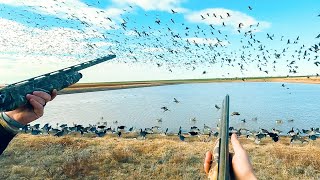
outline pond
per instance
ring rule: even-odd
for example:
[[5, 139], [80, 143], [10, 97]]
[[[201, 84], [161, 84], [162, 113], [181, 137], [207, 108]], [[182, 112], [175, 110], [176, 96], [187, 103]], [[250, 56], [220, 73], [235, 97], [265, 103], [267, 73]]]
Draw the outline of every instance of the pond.
[[[35, 122], [40, 124], [49, 123], [55, 127], [56, 123], [66, 123], [71, 127], [73, 123], [85, 125], [107, 122], [108, 126], [115, 127], [121, 125], [125, 125], [126, 127], [143, 128], [155, 126], [160, 126], [164, 129], [169, 128], [169, 132], [177, 132], [180, 126], [185, 130], [189, 130], [191, 126], [197, 126], [201, 129], [205, 124], [213, 128], [216, 127], [218, 120], [221, 115], [221, 110], [216, 109], [215, 105], [221, 106], [223, 99], [227, 93], [230, 97], [230, 113], [235, 111], [241, 114], [238, 116], [230, 116], [230, 126], [237, 128], [247, 128], [251, 130], [257, 130], [261, 128], [269, 129], [274, 128], [279, 129], [286, 132], [292, 128], [307, 129], [311, 127], [319, 127], [320, 123], [319, 119], [320, 115], [319, 106], [320, 98], [319, 94], [320, 90], [320, 86], [313, 84], [305, 84], [285, 83], [283, 88], [282, 83], [263, 83], [244, 82], [240, 83], [210, 83], [184, 84], [138, 88], [114, 90], [91, 92], [74, 94], [60, 95], [53, 101], [47, 105], [45, 115]], [[165, 111], [161, 107], [165, 107], [169, 110]], [[175, 97], [177, 101], [173, 101]]]

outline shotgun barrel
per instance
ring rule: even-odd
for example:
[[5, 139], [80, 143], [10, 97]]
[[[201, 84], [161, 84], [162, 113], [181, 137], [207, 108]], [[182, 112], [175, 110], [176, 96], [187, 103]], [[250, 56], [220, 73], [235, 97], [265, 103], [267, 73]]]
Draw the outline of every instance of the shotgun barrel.
[[218, 180], [228, 180], [230, 175], [229, 170], [229, 95], [226, 95], [226, 96], [223, 102], [221, 119], [220, 124], [219, 151], [219, 155], [218, 174]]
[[77, 82], [82, 78], [82, 74], [78, 71], [98, 64], [112, 59], [116, 57], [115, 55], [109, 55], [104, 57], [103, 57], [92, 60], [62, 69], [52, 72], [48, 73], [28, 79], [15, 83], [9, 85], [1, 89], [0, 90], [0, 111], [8, 111], [13, 110], [19, 107], [28, 103], [26, 97], [27, 94], [32, 94], [33, 91], [42, 91], [46, 92], [51, 93], [53, 89], [61, 90]]
[[226, 95], [225, 99], [223, 100], [222, 107], [221, 118], [219, 124], [219, 137], [216, 142], [215, 146], [213, 150], [213, 156], [212, 158], [215, 162], [215, 164], [211, 166], [209, 174], [209, 179], [212, 180], [228, 180], [230, 179], [229, 160], [229, 95]]

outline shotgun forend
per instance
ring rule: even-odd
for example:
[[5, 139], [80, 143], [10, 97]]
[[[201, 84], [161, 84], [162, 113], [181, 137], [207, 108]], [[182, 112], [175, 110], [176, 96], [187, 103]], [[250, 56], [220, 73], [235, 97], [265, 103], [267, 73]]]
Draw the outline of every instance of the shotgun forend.
[[82, 78], [82, 74], [78, 72], [78, 71], [112, 59], [116, 57], [115, 55], [109, 55], [104, 57], [99, 58], [72, 66], [59, 70], [49, 73], [38, 76], [28, 79], [15, 83], [9, 85], [1, 89], [0, 90], [0, 111], [8, 111], [13, 110], [23, 105], [27, 104], [26, 94], [32, 94], [33, 91], [42, 91], [46, 92], [51, 93], [53, 89], [61, 90], [77, 82]]

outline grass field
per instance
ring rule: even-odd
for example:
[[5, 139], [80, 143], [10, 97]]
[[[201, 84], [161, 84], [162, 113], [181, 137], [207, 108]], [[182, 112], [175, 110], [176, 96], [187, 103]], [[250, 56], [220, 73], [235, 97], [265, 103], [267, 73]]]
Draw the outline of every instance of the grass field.
[[[176, 135], [167, 136], [155, 135], [148, 135], [145, 140], [135, 138], [137, 134], [125, 134], [124, 137], [119, 138], [114, 135], [108, 135], [102, 138], [92, 137], [80, 137], [80, 135], [68, 135], [64, 137], [55, 137], [46, 135], [36, 136], [24, 134], [19, 134], [11, 143], [7, 149], [0, 157], [0, 179], [206, 179], [203, 169], [203, 163], [205, 152], [212, 149], [214, 139], [209, 140], [204, 136], [200, 138], [197, 137], [187, 138], [185, 142], [180, 141]], [[291, 145], [287, 137], [280, 138], [280, 142], [274, 143], [268, 139], [264, 140], [258, 145], [242, 136], [240, 140], [250, 155], [254, 167], [255, 173], [259, 179], [320, 179], [320, 140], [301, 145]]]

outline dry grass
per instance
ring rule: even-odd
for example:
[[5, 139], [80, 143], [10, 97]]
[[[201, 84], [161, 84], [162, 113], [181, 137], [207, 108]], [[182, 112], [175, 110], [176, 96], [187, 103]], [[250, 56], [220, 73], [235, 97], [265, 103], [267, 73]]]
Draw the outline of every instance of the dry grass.
[[[206, 179], [202, 166], [205, 152], [211, 149], [214, 141], [204, 142], [205, 138], [199, 139], [196, 137], [191, 139], [187, 139], [188, 142], [182, 142], [175, 136], [160, 136], [156, 135], [150, 136], [145, 140], [133, 139], [133, 135], [127, 135], [122, 138], [107, 136], [102, 138], [82, 137], [78, 137], [70, 135], [65, 137], [36, 136], [21, 134], [13, 140], [8, 148], [0, 157], [0, 179]], [[277, 143], [273, 143], [268, 140], [264, 140], [259, 146], [249, 140], [241, 138], [241, 142], [251, 157], [255, 172], [259, 179], [320, 179], [320, 140], [316, 141], [311, 144], [297, 145], [289, 145], [289, 138], [283, 138]]]

